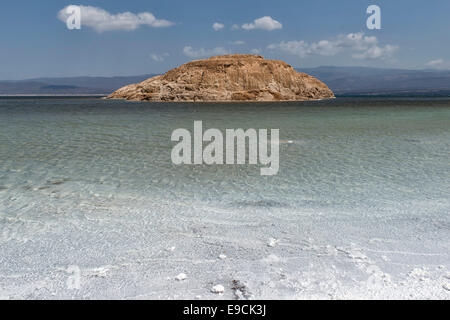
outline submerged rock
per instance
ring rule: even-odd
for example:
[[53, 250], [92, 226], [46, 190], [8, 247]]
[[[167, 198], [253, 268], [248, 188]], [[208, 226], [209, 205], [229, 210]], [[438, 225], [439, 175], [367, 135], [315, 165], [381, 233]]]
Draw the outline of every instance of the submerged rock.
[[182, 101], [191, 102], [224, 101], [256, 101], [313, 100], [334, 98], [333, 92], [323, 83], [317, 79], [304, 73], [298, 72], [285, 62], [277, 60], [266, 60], [262, 56], [254, 55], [236, 54], [212, 57], [208, 59], [192, 61], [169, 71], [165, 74], [153, 77], [140, 83], [126, 86], [116, 91], [106, 98], [111, 99], [123, 99], [137, 101], [178, 102]]

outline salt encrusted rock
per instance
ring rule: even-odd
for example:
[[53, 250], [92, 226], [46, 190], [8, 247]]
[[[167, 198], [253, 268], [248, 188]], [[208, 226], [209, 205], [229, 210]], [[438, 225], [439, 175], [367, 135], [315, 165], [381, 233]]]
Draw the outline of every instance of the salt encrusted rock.
[[154, 77], [137, 84], [128, 85], [116, 91], [106, 98], [111, 99], [123, 99], [137, 101], [176, 102], [249, 101], [313, 100], [334, 98], [333, 92], [323, 83], [315, 78], [304, 73], [298, 72], [285, 62], [277, 60], [266, 60], [262, 56], [254, 55], [235, 54], [212, 57], [208, 59], [192, 61], [169, 71], [165, 74]]

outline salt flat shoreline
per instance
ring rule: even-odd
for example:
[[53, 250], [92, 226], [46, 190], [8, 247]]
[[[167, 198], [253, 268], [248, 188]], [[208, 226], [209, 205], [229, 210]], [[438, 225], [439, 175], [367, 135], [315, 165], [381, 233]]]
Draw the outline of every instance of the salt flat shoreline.
[[[2, 246], [6, 256], [0, 277], [0, 299], [232, 299], [449, 299], [449, 271], [447, 244], [437, 245], [428, 239], [416, 244], [413, 236], [405, 228], [408, 224], [387, 227], [378, 219], [351, 221], [317, 215], [313, 210], [305, 210], [294, 220], [283, 219], [291, 209], [256, 209], [246, 208], [229, 210], [199, 203], [172, 203], [162, 199], [157, 202], [131, 199], [121, 196], [106, 199], [101, 196], [83, 200], [84, 218], [75, 223], [69, 214], [73, 207], [61, 209], [65, 214], [35, 231], [40, 235], [32, 240], [13, 232], [9, 234], [10, 241]], [[73, 275], [70, 268], [75, 266], [79, 270], [81, 282], [78, 289], [67, 289], [67, 281]], [[18, 256], [19, 252], [25, 253], [35, 262], [31, 265]], [[12, 268], [13, 262], [22, 260], [25, 266]], [[212, 289], [217, 286], [223, 286], [223, 292], [217, 293]], [[38, 252], [45, 253], [46, 259], [40, 261]], [[165, 207], [165, 213], [162, 217], [158, 212]], [[373, 226], [370, 230], [365, 227], [368, 223]], [[179, 220], [185, 221], [185, 225], [179, 225]], [[25, 229], [29, 235], [31, 225]], [[110, 216], [105, 218], [105, 208]]]

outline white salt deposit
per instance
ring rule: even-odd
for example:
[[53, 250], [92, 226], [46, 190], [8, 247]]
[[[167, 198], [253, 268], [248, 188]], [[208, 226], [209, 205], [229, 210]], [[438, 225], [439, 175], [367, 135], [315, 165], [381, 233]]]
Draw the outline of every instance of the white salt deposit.
[[270, 238], [268, 244], [269, 247], [275, 247], [279, 241], [279, 240], [272, 238]]
[[224, 290], [225, 290], [223, 285], [218, 285], [214, 286], [211, 290], [211, 292], [218, 294], [220, 294], [224, 292]]
[[176, 280], [181, 281], [185, 280], [187, 279], [187, 275], [183, 273], [181, 273], [175, 277]]

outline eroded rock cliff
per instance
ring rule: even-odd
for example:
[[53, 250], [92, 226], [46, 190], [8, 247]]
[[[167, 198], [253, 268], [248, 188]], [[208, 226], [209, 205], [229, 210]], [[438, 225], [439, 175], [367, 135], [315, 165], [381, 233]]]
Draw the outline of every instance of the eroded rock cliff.
[[212, 57], [208, 59], [192, 61], [169, 71], [165, 74], [151, 78], [140, 83], [126, 86], [116, 91], [106, 98], [113, 99], [122, 99], [138, 101], [157, 101], [161, 102], [172, 101], [176, 102], [185, 101], [197, 102], [216, 101], [260, 101], [309, 100], [333, 98], [334, 94], [326, 85], [317, 79], [304, 73], [298, 72], [285, 62], [277, 60], [266, 60], [262, 56], [236, 54]]

